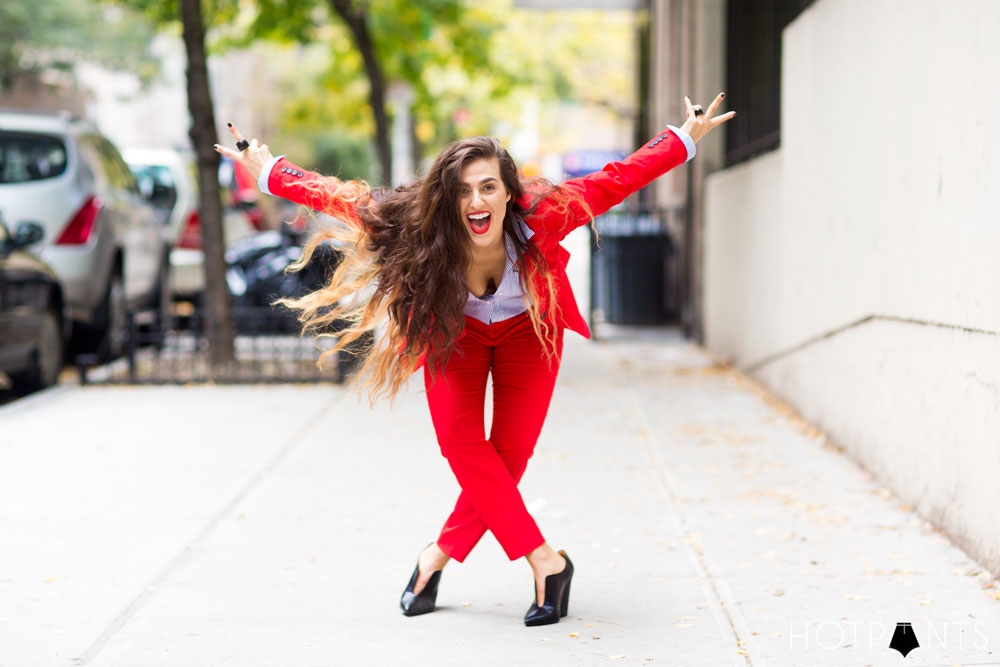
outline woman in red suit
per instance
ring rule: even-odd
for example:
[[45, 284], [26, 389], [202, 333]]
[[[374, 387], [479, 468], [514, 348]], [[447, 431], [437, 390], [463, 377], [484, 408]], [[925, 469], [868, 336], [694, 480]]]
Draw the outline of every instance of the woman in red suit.
[[[318, 244], [333, 238], [346, 242], [343, 258], [327, 287], [287, 304], [300, 310], [305, 331], [319, 332], [337, 320], [349, 323], [336, 334], [339, 349], [378, 327], [380, 334], [364, 359], [357, 380], [373, 399], [395, 395], [411, 374], [422, 367], [431, 416], [441, 450], [462, 490], [437, 539], [422, 551], [400, 602], [406, 616], [433, 612], [441, 571], [450, 558], [462, 562], [489, 529], [511, 560], [526, 558], [534, 576], [534, 597], [524, 620], [530, 626], [554, 623], [566, 615], [573, 564], [565, 553], [551, 548], [527, 510], [517, 488], [536, 443], [548, 409], [560, 363], [564, 328], [589, 337], [588, 327], [576, 303], [566, 275], [568, 252], [559, 244], [565, 236], [694, 155], [696, 141], [735, 114], [714, 116], [724, 97], [721, 93], [704, 112], [685, 98], [686, 120], [681, 128], [670, 128], [622, 161], [607, 165], [602, 171], [555, 186], [541, 179], [521, 179], [510, 156], [495, 139], [480, 137], [454, 142], [439, 155], [426, 176], [409, 185], [373, 191], [360, 182], [344, 182], [303, 170], [232, 128], [239, 152], [217, 146], [216, 150], [244, 164], [257, 178], [261, 190], [326, 213], [349, 225], [325, 229], [307, 243], [300, 266], [305, 264]], [[487, 377], [493, 375], [493, 421], [489, 435], [483, 430]], [[350, 298], [370, 283], [378, 286], [368, 300]]]

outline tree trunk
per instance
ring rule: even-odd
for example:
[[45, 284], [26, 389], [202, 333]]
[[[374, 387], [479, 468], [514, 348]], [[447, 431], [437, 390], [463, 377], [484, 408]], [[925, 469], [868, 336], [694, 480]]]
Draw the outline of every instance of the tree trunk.
[[222, 219], [223, 213], [218, 177], [219, 156], [214, 149], [216, 139], [213, 103], [209, 89], [201, 0], [181, 0], [180, 7], [184, 40], [188, 59], [187, 78], [188, 105], [192, 123], [189, 133], [197, 156], [199, 189], [199, 207], [206, 282], [203, 304], [210, 362], [213, 368], [230, 363], [234, 358], [234, 345], [230, 306], [230, 298], [225, 277], [224, 245]]
[[376, 147], [381, 166], [383, 185], [392, 184], [392, 161], [389, 134], [389, 126], [386, 108], [384, 76], [375, 54], [374, 47], [368, 28], [366, 15], [363, 3], [347, 0], [329, 0], [331, 8], [347, 25], [353, 37], [356, 46], [362, 56], [364, 67], [370, 83], [369, 103], [373, 111], [376, 127]]

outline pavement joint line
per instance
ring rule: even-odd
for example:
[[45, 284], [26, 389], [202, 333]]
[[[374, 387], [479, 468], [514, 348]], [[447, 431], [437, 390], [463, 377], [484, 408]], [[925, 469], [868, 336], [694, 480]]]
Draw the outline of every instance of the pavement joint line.
[[[656, 452], [656, 435], [634, 388], [629, 387], [628, 392], [642, 430], [647, 434], [644, 438], [646, 452], [651, 464], [654, 478], [661, 492], [674, 507], [673, 525], [693, 567], [696, 571], [706, 598], [715, 601], [710, 606], [720, 632], [739, 652], [741, 659], [733, 655], [733, 667], [753, 667], [750, 649], [756, 647], [746, 622], [738, 612], [738, 608], [724, 579], [713, 574], [707, 557], [702, 548], [686, 537], [697, 533], [697, 529], [685, 513], [670, 476]], [[745, 631], [747, 639], [741, 641], [738, 626]]]
[[97, 657], [106, 644], [121, 630], [131, 617], [145, 605], [155, 593], [161, 592], [161, 586], [184, 567], [190, 560], [198, 547], [215, 531], [218, 526], [249, 493], [282, 462], [289, 453], [303, 440], [303, 436], [314, 426], [316, 422], [336, 409], [353, 396], [351, 392], [345, 392], [315, 412], [312, 418], [304, 420], [301, 426], [295, 430], [272, 458], [265, 464], [259, 470], [198, 532], [194, 538], [185, 542], [181, 549], [124, 609], [118, 613], [92, 644], [76, 658], [72, 659], [73, 665], [85, 666]]

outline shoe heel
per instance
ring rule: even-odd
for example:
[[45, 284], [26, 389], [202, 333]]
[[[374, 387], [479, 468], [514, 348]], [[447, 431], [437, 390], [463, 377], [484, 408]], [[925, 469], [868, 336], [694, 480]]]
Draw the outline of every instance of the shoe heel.
[[567, 581], [564, 590], [563, 590], [559, 608], [559, 615], [561, 619], [568, 615], [568, 606], [569, 602], [571, 581]]

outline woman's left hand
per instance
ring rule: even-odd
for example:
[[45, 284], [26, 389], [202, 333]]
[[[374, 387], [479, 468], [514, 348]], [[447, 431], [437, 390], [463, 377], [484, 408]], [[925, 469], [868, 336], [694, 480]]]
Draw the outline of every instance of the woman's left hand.
[[713, 129], [721, 125], [735, 116], [735, 111], [731, 111], [716, 117], [715, 113], [725, 97], [725, 93], [720, 93], [710, 105], [707, 111], [701, 112], [701, 105], [692, 105], [690, 98], [685, 96], [686, 120], [680, 129], [688, 133], [696, 143]]

